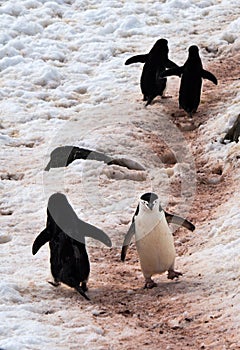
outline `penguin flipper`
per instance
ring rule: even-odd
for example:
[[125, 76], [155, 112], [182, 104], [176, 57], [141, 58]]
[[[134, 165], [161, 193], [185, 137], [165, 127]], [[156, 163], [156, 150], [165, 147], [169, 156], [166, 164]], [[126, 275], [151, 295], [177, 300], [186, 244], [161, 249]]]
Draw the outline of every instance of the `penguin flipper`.
[[34, 242], [32, 248], [32, 253], [34, 256], [43, 245], [51, 240], [51, 233], [45, 228], [37, 237]]
[[135, 224], [136, 223], [132, 222], [130, 227], [126, 235], [125, 236], [124, 241], [122, 246], [121, 255], [121, 261], [124, 261], [126, 256], [127, 250], [131, 241], [132, 238], [135, 233]]
[[170, 223], [185, 227], [187, 229], [191, 231], [193, 231], [195, 230], [195, 226], [192, 223], [185, 219], [179, 216], [178, 216], [165, 212], [166, 219], [169, 225]]
[[183, 72], [183, 66], [181, 67], [177, 67], [173, 68], [163, 71], [160, 73], [159, 73], [158, 77], [163, 78], [168, 76], [172, 76], [175, 75], [181, 77], [181, 76]]
[[216, 85], [218, 84], [217, 78], [210, 72], [203, 69], [202, 72], [202, 78], [205, 79], [206, 79], [212, 82]]
[[166, 68], [179, 68], [179, 66], [169, 59], [168, 59], [166, 63]]
[[148, 54], [144, 54], [142, 55], [138, 55], [130, 57], [125, 63], [125, 65], [129, 65], [133, 63], [145, 63], [148, 57]]
[[[93, 238], [101, 242], [107, 246], [111, 248], [112, 244], [111, 240], [105, 232], [98, 228], [79, 219], [78, 220], [77, 231], [82, 233], [85, 236]], [[82, 238], [81, 240], [82, 235], [78, 235], [76, 231], [76, 233], [73, 232], [71, 237], [78, 241], [80, 240], [82, 243]]]

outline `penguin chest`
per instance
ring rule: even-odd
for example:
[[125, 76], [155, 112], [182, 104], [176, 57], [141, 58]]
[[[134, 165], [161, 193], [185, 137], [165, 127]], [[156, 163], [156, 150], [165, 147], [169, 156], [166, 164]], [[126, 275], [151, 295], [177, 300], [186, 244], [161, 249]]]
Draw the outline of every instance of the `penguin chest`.
[[175, 259], [175, 250], [173, 237], [164, 216], [161, 220], [159, 220], [153, 228], [149, 232], [145, 229], [143, 233], [144, 226], [139, 223], [136, 228], [136, 232], [137, 234], [137, 230], [140, 235], [136, 234], [136, 244], [142, 270], [145, 277], [150, 277], [155, 274], [160, 274], [168, 270], [173, 267]]

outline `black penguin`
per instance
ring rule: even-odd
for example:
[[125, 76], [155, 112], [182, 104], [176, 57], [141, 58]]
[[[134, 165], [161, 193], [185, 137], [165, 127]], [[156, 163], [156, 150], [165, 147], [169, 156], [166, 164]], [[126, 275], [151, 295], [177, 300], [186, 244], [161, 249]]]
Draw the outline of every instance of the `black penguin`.
[[50, 283], [57, 287], [61, 282], [76, 289], [83, 297], [89, 300], [88, 296], [84, 293], [87, 291], [87, 282], [90, 271], [90, 265], [85, 244], [85, 235], [96, 239], [111, 247], [111, 241], [107, 235], [101, 230], [79, 219], [69, 203], [65, 195], [59, 193], [55, 193], [49, 198], [47, 212], [47, 219], [46, 228], [38, 235], [33, 244], [32, 249], [33, 256], [45, 243], [49, 242], [50, 252], [50, 262], [52, 275], [55, 281]]
[[146, 106], [150, 104], [155, 97], [159, 95], [162, 96], [164, 91], [166, 87], [167, 79], [159, 79], [159, 74], [167, 68], [174, 68], [178, 67], [175, 63], [168, 59], [168, 51], [169, 53], [168, 45], [168, 41], [165, 39], [159, 39], [154, 45], [148, 54], [134, 56], [128, 59], [124, 64], [127, 65], [138, 62], [145, 63], [143, 67], [140, 84], [143, 95], [143, 100], [147, 101]]
[[116, 165], [130, 169], [137, 170], [144, 170], [143, 166], [135, 161], [125, 158], [115, 158], [108, 156], [103, 153], [88, 149], [75, 146], [65, 145], [67, 146], [61, 146], [56, 148], [51, 152], [50, 156], [50, 160], [44, 170], [48, 171], [52, 168], [66, 167], [74, 161], [78, 159], [94, 160], [106, 163], [108, 165]]
[[192, 45], [189, 49], [189, 53], [188, 58], [183, 66], [167, 70], [167, 71], [160, 73], [160, 76], [164, 78], [168, 76], [176, 75], [181, 77], [181, 81], [179, 93], [179, 108], [183, 108], [187, 112], [190, 117], [192, 117], [192, 114], [196, 112], [200, 102], [201, 91], [202, 83], [202, 79], [207, 79], [211, 81], [217, 85], [217, 79], [213, 74], [208, 71], [204, 70], [199, 54], [199, 50], [196, 45]]

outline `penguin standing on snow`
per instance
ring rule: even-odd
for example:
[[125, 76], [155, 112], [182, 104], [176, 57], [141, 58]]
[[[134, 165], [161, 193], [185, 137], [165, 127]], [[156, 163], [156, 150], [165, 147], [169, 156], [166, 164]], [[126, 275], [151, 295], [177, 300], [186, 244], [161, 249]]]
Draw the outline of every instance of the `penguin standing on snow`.
[[183, 274], [174, 270], [175, 256], [176, 255], [175, 250], [173, 237], [168, 225], [169, 223], [173, 223], [193, 231], [195, 227], [192, 223], [178, 216], [173, 215], [164, 211], [160, 204], [158, 196], [154, 193], [146, 193], [141, 196], [139, 204], [135, 213], [130, 227], [125, 237], [122, 248], [121, 255], [121, 260], [125, 261], [126, 253], [132, 237], [135, 233], [137, 251], [139, 256], [141, 267], [145, 280], [145, 288], [154, 288], [157, 284], [152, 279], [151, 277], [156, 274], [161, 274], [168, 270], [168, 278], [171, 279], [177, 278]]
[[165, 39], [159, 39], [154, 45], [148, 54], [138, 55], [132, 57], [128, 59], [124, 64], [127, 65], [138, 62], [145, 63], [143, 67], [140, 83], [144, 101], [147, 101], [146, 106], [149, 105], [156, 96], [163, 96], [164, 92], [166, 88], [167, 79], [159, 79], [159, 74], [167, 68], [174, 68], [178, 67], [175, 63], [168, 59], [168, 53], [169, 52], [168, 45], [168, 41]]
[[202, 79], [207, 79], [211, 81], [217, 86], [217, 78], [213, 74], [208, 71], [204, 70], [199, 54], [199, 50], [196, 45], [192, 45], [189, 49], [189, 53], [188, 58], [183, 66], [171, 69], [161, 72], [159, 76], [164, 78], [168, 76], [176, 75], [181, 77], [181, 81], [179, 93], [179, 107], [185, 110], [190, 117], [197, 111], [200, 101], [201, 92], [202, 84]]
[[47, 221], [46, 228], [38, 235], [33, 244], [32, 251], [34, 256], [45, 243], [49, 242], [50, 252], [50, 262], [52, 275], [55, 281], [50, 283], [55, 286], [58, 286], [61, 282], [77, 290], [85, 299], [89, 300], [89, 297], [85, 293], [87, 290], [87, 283], [90, 271], [90, 265], [85, 244], [85, 236], [91, 237], [102, 242], [109, 247], [111, 246], [111, 241], [107, 235], [101, 230], [79, 219], [69, 203], [65, 195], [59, 193], [55, 193], [49, 198], [47, 212]]

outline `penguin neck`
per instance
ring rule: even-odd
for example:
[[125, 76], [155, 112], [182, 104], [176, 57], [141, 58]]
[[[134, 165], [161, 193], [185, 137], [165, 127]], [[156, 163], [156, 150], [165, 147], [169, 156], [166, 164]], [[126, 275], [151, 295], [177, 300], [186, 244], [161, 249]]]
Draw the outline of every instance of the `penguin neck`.
[[163, 210], [159, 211], [158, 207], [153, 208], [153, 210], [150, 210], [145, 207], [140, 205], [139, 212], [137, 216], [135, 217], [136, 233], [136, 240], [138, 240], [142, 238], [147, 234], [153, 230], [165, 217], [164, 211]]
[[198, 67], [201, 69], [202, 67], [202, 63], [201, 59], [199, 55], [193, 55], [195, 56], [190, 56], [188, 59], [188, 63], [190, 66], [195, 68]]

